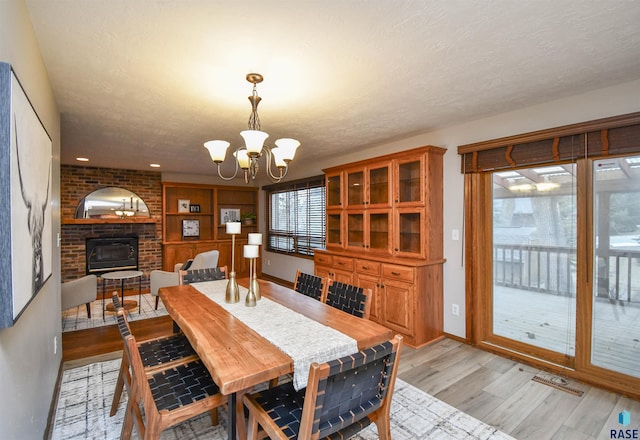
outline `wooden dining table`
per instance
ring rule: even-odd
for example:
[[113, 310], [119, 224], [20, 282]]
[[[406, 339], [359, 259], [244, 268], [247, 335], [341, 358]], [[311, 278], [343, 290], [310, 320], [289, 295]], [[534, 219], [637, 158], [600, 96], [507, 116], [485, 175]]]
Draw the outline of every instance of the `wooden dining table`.
[[[294, 372], [293, 362], [290, 357], [205, 295], [192, 285], [160, 288], [159, 295], [170, 316], [188, 339], [223, 394], [229, 396], [228, 415], [228, 439], [238, 438], [246, 439], [246, 428], [241, 396], [255, 386]], [[259, 280], [261, 295], [317, 322], [334, 329], [354, 339], [360, 349], [391, 339], [392, 331], [372, 321], [356, 317], [327, 305], [288, 288], [269, 281]], [[248, 286], [248, 279], [239, 279], [239, 285]]]

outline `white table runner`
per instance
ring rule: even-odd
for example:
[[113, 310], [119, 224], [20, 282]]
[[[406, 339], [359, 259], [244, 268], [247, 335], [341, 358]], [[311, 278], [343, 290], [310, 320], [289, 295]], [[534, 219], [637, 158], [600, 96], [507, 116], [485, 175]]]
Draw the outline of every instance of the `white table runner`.
[[270, 342], [293, 359], [294, 370], [293, 383], [296, 391], [306, 387], [310, 365], [314, 362], [323, 363], [344, 356], [358, 352], [357, 341], [350, 337], [332, 328], [328, 327], [286, 307], [264, 297], [259, 301], [255, 307], [245, 307], [245, 299], [248, 289], [240, 286], [240, 302], [232, 304], [225, 303], [225, 293], [228, 280], [218, 280], [205, 282], [193, 283], [192, 286], [219, 305]]

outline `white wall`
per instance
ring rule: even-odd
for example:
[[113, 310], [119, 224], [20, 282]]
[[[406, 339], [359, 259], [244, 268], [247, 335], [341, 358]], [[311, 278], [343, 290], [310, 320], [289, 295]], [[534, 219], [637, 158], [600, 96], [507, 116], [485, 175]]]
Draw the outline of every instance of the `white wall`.
[[[324, 163], [316, 164], [312, 167], [303, 167], [293, 161], [290, 172], [292, 179], [319, 174], [323, 168], [431, 144], [449, 149], [444, 157], [444, 251], [447, 261], [444, 266], [444, 332], [465, 338], [465, 287], [462, 240], [452, 241], [452, 229], [459, 229], [462, 239], [463, 223], [463, 177], [460, 171], [460, 158], [457, 152], [457, 146], [466, 144], [575, 123], [640, 111], [640, 80], [632, 82], [594, 91], [482, 119], [363, 150], [357, 154], [328, 158]], [[307, 260], [264, 252], [262, 272], [292, 281], [296, 268], [304, 268], [311, 273]], [[460, 315], [456, 317], [450, 313], [452, 303], [460, 304]], [[270, 259], [271, 265], [265, 264]]]
[[[57, 234], [60, 230], [60, 192], [59, 178], [60, 124], [59, 115], [45, 69], [32, 30], [24, 0], [0, 0], [0, 61], [10, 63], [36, 111], [53, 141], [52, 188], [53, 227], [52, 248], [54, 252], [52, 263], [52, 276], [13, 327], [0, 330], [0, 436], [4, 439], [30, 439], [43, 438], [47, 425], [47, 421], [61, 359], [60, 278], [60, 256], [56, 241]], [[57, 339], [57, 353], [54, 354], [53, 338]]]

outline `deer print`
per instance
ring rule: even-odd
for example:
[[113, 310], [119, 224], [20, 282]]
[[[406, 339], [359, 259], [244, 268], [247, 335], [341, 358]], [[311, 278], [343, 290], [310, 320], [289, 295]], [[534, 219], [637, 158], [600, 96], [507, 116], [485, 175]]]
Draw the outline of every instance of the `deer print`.
[[[18, 172], [22, 197], [28, 212], [28, 227], [33, 251], [32, 270], [32, 295], [36, 294], [42, 286], [44, 282], [44, 274], [42, 244], [42, 240], [45, 223], [45, 213], [48, 203], [51, 168], [50, 163], [48, 168], [47, 187], [44, 192], [34, 191], [30, 194], [28, 193], [22, 177], [22, 167], [29, 164], [20, 164], [20, 158], [17, 131], [16, 129], [16, 152], [17, 156]], [[17, 124], [14, 115], [14, 124]]]

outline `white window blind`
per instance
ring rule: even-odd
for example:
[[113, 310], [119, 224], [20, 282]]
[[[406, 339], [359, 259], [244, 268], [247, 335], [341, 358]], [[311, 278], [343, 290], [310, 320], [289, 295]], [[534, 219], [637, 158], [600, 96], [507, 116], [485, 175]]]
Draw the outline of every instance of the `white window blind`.
[[318, 176], [313, 178], [264, 187], [267, 194], [268, 210], [268, 222], [267, 245], [269, 251], [313, 256], [315, 249], [325, 249], [325, 189], [324, 176]]

